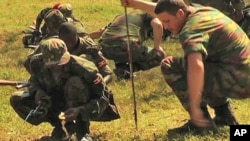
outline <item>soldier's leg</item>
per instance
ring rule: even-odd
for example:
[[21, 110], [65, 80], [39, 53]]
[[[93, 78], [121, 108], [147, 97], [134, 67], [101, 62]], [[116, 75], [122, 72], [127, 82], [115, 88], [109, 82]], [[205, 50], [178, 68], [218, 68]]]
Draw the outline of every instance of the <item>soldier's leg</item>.
[[[24, 120], [26, 119], [30, 112], [30, 111], [35, 109], [36, 105], [34, 101], [34, 97], [33, 97], [28, 93], [30, 92], [24, 91], [17, 91], [19, 92], [15, 92], [10, 98], [10, 104], [17, 114]], [[27, 120], [27, 122], [33, 125], [39, 125], [41, 123], [46, 121], [45, 117], [35, 116], [30, 116]]]
[[[136, 63], [138, 64], [138, 68], [140, 68], [137, 70], [148, 70], [152, 68], [156, 67], [160, 65], [163, 58], [164, 58], [164, 54], [161, 53], [152, 48], [146, 47], [148, 46], [141, 45], [141, 52], [138, 59], [137, 59]], [[137, 55], [138, 57], [138, 54]]]
[[[78, 77], [74, 76], [72, 77], [70, 77], [67, 81], [64, 88], [65, 95], [67, 108], [72, 108], [80, 106], [85, 104], [89, 102], [91, 97], [90, 95], [89, 88], [86, 82], [85, 84], [82, 79]], [[69, 124], [66, 127], [69, 133], [72, 134], [76, 133], [77, 138], [80, 139], [86, 134], [87, 134], [90, 132], [89, 127], [90, 126], [89, 119], [87, 118], [82, 117], [81, 113], [77, 118], [74, 124]]]
[[182, 105], [188, 112], [188, 98], [187, 89], [186, 76], [186, 72], [184, 68], [184, 60], [181, 58], [175, 58], [170, 56], [165, 58], [164, 58], [161, 63], [161, 71], [165, 80], [165, 81], [172, 89]]
[[[184, 59], [182, 58], [175, 58], [170, 56], [163, 59], [161, 65], [161, 70], [163, 75], [166, 82], [172, 89], [186, 111], [189, 112], [189, 98], [187, 90], [187, 73], [184, 67], [185, 65]], [[213, 122], [207, 109], [206, 102], [204, 98], [203, 101], [200, 105], [204, 115], [204, 117], [208, 119], [211, 123], [208, 128], [203, 128], [197, 127], [194, 125], [189, 121], [185, 124], [182, 126], [171, 130], [170, 128], [169, 132], [173, 131], [181, 133], [193, 131], [196, 132], [198, 132], [206, 130], [212, 130], [216, 132], [215, 128], [216, 128]]]
[[229, 125], [238, 125], [239, 123], [236, 118], [234, 114], [230, 105], [230, 101], [226, 98], [217, 98], [212, 102], [208, 102], [208, 105], [214, 109], [215, 114], [214, 121], [216, 124], [217, 125], [222, 125], [220, 126]]
[[207, 72], [209, 72], [206, 77], [211, 79], [207, 79], [206, 83], [206, 87], [205, 91], [208, 99], [208, 105], [214, 109], [215, 111], [215, 116], [214, 121], [219, 125], [235, 125], [239, 124], [239, 123], [233, 113], [232, 109], [230, 105], [230, 100], [227, 98], [245, 98], [249, 97], [249, 85], [250, 85], [248, 80], [249, 78], [248, 68], [239, 68], [238, 66], [218, 64], [210, 63], [206, 63], [206, 68]]
[[118, 79], [129, 79], [130, 77], [130, 72], [129, 63], [127, 62], [115, 62], [115, 69], [113, 70]]

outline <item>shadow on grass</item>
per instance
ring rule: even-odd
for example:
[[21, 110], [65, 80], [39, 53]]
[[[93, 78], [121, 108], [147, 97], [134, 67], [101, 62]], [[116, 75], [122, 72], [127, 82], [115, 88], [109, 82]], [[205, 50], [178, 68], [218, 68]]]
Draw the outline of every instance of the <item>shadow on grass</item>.
[[173, 130], [169, 129], [171, 130], [166, 131], [166, 134], [164, 138], [164, 141], [186, 141], [193, 140], [210, 141], [215, 141], [223, 139], [227, 140], [228, 136], [228, 133], [225, 132], [228, 132], [227, 127], [218, 127], [219, 133], [213, 133], [211, 130], [199, 132], [200, 133], [191, 132], [193, 131], [182, 133], [178, 133]]
[[[108, 133], [99, 133], [101, 134], [97, 134], [91, 135], [91, 137], [93, 140], [94, 141], [102, 141], [106, 140], [106, 134]], [[54, 139], [50, 136], [44, 136], [39, 139], [33, 141], [62, 141], [60, 140], [56, 140]]]

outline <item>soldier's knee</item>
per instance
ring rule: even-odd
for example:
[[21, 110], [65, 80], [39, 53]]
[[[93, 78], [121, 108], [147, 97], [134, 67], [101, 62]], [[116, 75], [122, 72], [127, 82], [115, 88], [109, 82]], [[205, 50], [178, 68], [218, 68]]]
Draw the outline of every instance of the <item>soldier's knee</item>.
[[14, 107], [18, 104], [16, 103], [19, 103], [19, 100], [20, 102], [22, 98], [21, 97], [17, 95], [14, 95], [10, 97], [10, 104], [13, 108]]
[[22, 91], [18, 91], [14, 93], [10, 98], [10, 105], [13, 107], [19, 104], [19, 102], [20, 104], [23, 98], [31, 97], [29, 93], [30, 92]]

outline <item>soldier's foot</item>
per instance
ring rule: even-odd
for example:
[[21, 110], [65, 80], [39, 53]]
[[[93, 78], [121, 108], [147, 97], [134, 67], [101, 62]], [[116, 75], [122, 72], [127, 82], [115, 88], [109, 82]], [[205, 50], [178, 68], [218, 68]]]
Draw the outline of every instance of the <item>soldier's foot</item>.
[[217, 127], [212, 124], [212, 123], [206, 127], [199, 127], [195, 125], [189, 120], [188, 122], [183, 125], [183, 126], [171, 129], [168, 130], [168, 133], [171, 134], [171, 133], [184, 134], [188, 133], [195, 134], [201, 134], [206, 131], [206, 132], [211, 131], [214, 133], [217, 133], [218, 131]]
[[215, 111], [215, 114], [214, 121], [216, 125], [220, 126], [235, 125], [239, 125], [239, 123], [235, 116], [234, 115], [231, 109], [231, 107], [229, 103], [229, 102], [226, 103], [218, 107], [214, 107]]
[[83, 138], [82, 137], [81, 141], [93, 141], [93, 140], [90, 136], [89, 134], [85, 134]]

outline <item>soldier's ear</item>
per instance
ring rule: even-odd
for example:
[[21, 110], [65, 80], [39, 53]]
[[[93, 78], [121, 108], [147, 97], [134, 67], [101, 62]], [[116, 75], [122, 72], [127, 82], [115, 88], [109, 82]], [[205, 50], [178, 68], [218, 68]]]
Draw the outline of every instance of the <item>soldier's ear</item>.
[[179, 9], [176, 14], [176, 17], [181, 19], [185, 17], [185, 12], [181, 9]]

